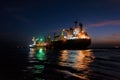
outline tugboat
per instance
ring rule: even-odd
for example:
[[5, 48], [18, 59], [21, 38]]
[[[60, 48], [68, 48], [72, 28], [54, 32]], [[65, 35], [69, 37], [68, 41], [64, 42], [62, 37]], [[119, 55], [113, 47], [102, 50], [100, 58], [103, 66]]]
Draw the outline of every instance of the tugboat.
[[67, 29], [63, 29], [61, 32], [60, 36], [57, 35], [57, 37], [55, 33], [54, 35], [54, 39], [51, 43], [51, 46], [55, 49], [86, 49], [91, 43], [91, 39], [88, 35], [87, 33], [83, 28], [82, 24], [80, 22], [78, 26], [78, 23], [79, 22], [75, 21], [75, 26], [73, 28]]

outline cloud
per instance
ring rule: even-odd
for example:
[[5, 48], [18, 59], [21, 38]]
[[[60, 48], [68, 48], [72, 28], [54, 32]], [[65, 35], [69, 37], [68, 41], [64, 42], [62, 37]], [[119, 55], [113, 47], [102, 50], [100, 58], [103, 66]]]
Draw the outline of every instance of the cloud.
[[120, 39], [120, 33], [113, 33], [112, 36], [117, 37], [119, 37]]
[[111, 21], [97, 22], [99, 23], [90, 24], [86, 25], [87, 28], [92, 27], [101, 27], [109, 25], [120, 25], [120, 20], [109, 20]]

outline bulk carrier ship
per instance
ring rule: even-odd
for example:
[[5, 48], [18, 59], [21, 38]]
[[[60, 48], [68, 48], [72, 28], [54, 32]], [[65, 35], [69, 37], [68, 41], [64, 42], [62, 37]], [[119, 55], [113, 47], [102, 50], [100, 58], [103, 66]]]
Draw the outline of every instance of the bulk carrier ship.
[[56, 34], [55, 32], [53, 37], [52, 41], [50, 36], [45, 37], [45, 41], [41, 42], [40, 41], [34, 42], [34, 46], [30, 45], [32, 46], [31, 47], [37, 46], [35, 47], [42, 47], [43, 46], [47, 48], [58, 49], [86, 49], [91, 43], [91, 39], [83, 27], [81, 23], [77, 24], [79, 23], [76, 21], [74, 22], [75, 24], [73, 28], [65, 29], [63, 29], [60, 34], [61, 35], [56, 35]]

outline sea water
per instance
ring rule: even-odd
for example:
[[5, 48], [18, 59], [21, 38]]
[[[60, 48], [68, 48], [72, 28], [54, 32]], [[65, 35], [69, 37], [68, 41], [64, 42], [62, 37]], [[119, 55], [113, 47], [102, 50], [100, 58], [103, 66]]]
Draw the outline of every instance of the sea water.
[[96, 49], [78, 50], [48, 50], [45, 48], [37, 48], [39, 49], [31, 48], [27, 48], [21, 47], [23, 48], [7, 49], [2, 50], [0, 58], [0, 80], [120, 80], [120, 49]]

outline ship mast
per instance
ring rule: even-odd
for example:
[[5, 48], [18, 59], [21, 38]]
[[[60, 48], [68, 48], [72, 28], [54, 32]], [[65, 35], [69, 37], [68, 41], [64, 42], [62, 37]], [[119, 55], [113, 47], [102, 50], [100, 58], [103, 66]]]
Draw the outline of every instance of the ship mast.
[[73, 22], [75, 23], [75, 27], [77, 27], [78, 23], [78, 21]]
[[80, 32], [84, 31], [83, 30], [83, 27], [82, 23], [79, 23], [80, 28]]

